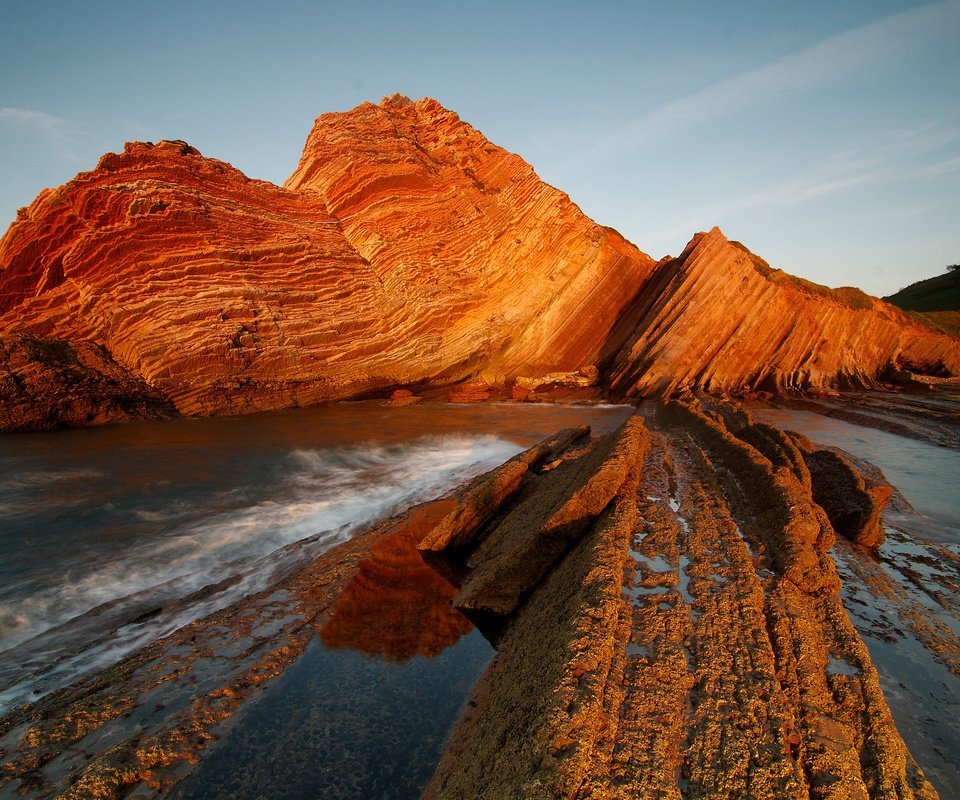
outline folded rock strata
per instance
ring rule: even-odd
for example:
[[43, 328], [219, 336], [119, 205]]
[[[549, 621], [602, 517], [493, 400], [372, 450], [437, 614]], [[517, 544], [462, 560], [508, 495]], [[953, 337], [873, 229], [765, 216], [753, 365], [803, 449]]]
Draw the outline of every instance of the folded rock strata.
[[[157, 396], [184, 415], [231, 414], [474, 381], [450, 395], [454, 401], [482, 401], [489, 386], [513, 388], [519, 400], [547, 384], [627, 398], [700, 387], [715, 392], [871, 383], [889, 366], [957, 375], [960, 359], [958, 340], [926, 329], [891, 306], [851, 290], [835, 292], [784, 276], [717, 231], [697, 235], [679, 258], [656, 263], [620, 235], [588, 219], [566, 195], [541, 181], [524, 160], [496, 146], [438, 102], [397, 97], [318, 118], [295, 171], [283, 188], [253, 179], [181, 142], [133, 143], [59, 189], [43, 191], [0, 240], [0, 340], [8, 351], [26, 335], [46, 348], [98, 348], [105, 364], [86, 364], [90, 379], [62, 400], [56, 395], [32, 419], [21, 410], [33, 403], [32, 376], [46, 368], [40, 358], [0, 363], [0, 429], [82, 424], [153, 414]], [[123, 376], [124, 409], [98, 399], [114, 394], [117, 375]]]
[[[497, 654], [477, 686], [424, 798], [734, 798], [931, 798], [936, 796], [896, 731], [864, 643], [853, 628], [839, 598], [837, 572], [825, 551], [833, 540], [829, 522], [804, 483], [787, 464], [778, 465], [727, 429], [724, 419], [693, 404], [671, 403], [644, 411], [649, 431], [638, 417], [588, 450], [567, 452], [564, 467], [591, 462], [590, 474], [608, 473], [603, 503], [581, 505], [582, 530], [549, 558], [550, 568], [518, 569], [531, 537], [538, 539], [568, 481], [559, 468], [543, 472], [472, 537], [477, 554], [494, 535], [501, 540], [476, 564], [458, 548], [450, 558], [467, 567], [455, 603], [470, 614], [476, 597], [493, 597]], [[801, 471], [805, 464], [788, 436], [772, 428], [761, 432]], [[508, 524], [522, 506], [537, 507], [540, 515], [526, 514], [535, 533]], [[491, 558], [511, 566], [500, 575], [487, 567]], [[506, 586], [518, 601], [497, 605]]]
[[756, 389], [782, 390], [821, 386], [853, 387], [871, 385], [888, 365], [902, 364], [921, 372], [957, 374], [960, 358], [957, 341], [913, 323], [901, 310], [854, 289], [827, 289], [771, 269], [765, 262], [715, 229], [695, 236], [678, 258], [663, 260], [629, 311], [639, 320], [634, 331], [608, 366], [611, 389], [617, 396], [647, 396], [694, 388], [720, 393]]

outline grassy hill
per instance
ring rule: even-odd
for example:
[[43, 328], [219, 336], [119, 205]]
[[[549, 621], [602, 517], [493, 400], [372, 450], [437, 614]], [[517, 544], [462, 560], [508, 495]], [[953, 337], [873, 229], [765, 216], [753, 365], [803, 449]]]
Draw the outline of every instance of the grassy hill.
[[960, 269], [954, 269], [943, 274], [910, 285], [892, 295], [882, 298], [886, 301], [901, 308], [924, 324], [956, 336], [960, 336]]

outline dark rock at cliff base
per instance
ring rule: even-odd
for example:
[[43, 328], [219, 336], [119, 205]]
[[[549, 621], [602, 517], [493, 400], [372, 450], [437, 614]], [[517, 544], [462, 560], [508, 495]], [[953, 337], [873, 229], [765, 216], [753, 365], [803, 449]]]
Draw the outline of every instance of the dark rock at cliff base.
[[0, 339], [0, 432], [57, 429], [140, 419], [168, 419], [178, 415], [175, 407], [140, 377], [118, 365], [104, 347], [89, 341], [44, 340], [16, 334]]

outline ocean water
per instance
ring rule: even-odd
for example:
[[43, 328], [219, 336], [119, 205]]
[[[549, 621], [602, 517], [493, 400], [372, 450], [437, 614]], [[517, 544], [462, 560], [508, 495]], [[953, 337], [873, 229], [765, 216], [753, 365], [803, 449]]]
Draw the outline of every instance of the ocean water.
[[896, 487], [918, 513], [909, 522], [916, 532], [938, 543], [951, 546], [954, 552], [960, 552], [960, 503], [956, 490], [957, 480], [960, 475], [960, 451], [915, 439], [805, 411], [770, 409], [755, 409], [754, 413], [759, 419], [803, 434], [815, 442], [840, 448], [879, 467], [890, 483]]
[[[245, 595], [271, 585], [308, 560], [378, 520], [433, 497], [494, 466], [560, 428], [589, 423], [598, 434], [614, 429], [632, 411], [626, 407], [478, 406], [428, 405], [388, 408], [374, 401], [241, 417], [135, 424], [0, 438], [0, 712], [51, 691]], [[175, 602], [205, 587], [196, 603]]]

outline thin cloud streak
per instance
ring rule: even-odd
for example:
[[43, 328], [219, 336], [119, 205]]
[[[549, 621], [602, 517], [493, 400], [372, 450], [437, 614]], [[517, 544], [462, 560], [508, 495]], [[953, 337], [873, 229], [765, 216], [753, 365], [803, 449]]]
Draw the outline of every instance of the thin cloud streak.
[[579, 155], [578, 160], [598, 160], [620, 156], [642, 145], [666, 138], [673, 133], [740, 112], [766, 101], [812, 88], [881, 60], [889, 60], [892, 54], [923, 44], [929, 36], [957, 30], [960, 26], [960, 3], [950, 0], [898, 13], [832, 37], [766, 65], [727, 79], [668, 103], [601, 138]]
[[[796, 176], [706, 205], [693, 214], [685, 214], [686, 227], [671, 223], [669, 228], [653, 231], [643, 240], [645, 244], [671, 244], [681, 237], [692, 235], [695, 228], [707, 224], [726, 224], [751, 212], [777, 208], [787, 208], [856, 187], [915, 180], [919, 177], [943, 175], [960, 168], [960, 157], [951, 156], [928, 166], [918, 166], [916, 159], [926, 157], [934, 150], [960, 142], [960, 126], [933, 123], [895, 131], [873, 142], [866, 153], [863, 148], [838, 152], [801, 176]], [[635, 219], [636, 228], [646, 227], [640, 219]]]
[[66, 120], [37, 110], [13, 107], [0, 107], [0, 128], [12, 127], [33, 132], [42, 136], [53, 149], [63, 158], [77, 162], [81, 161], [76, 149], [77, 141], [76, 129]]

